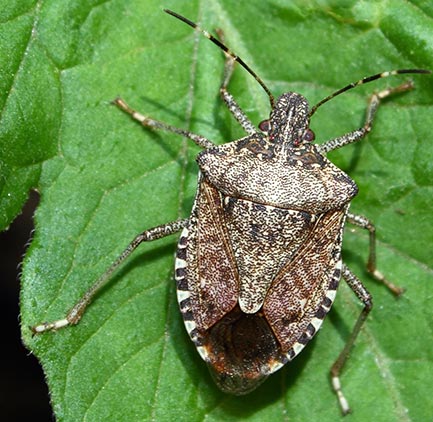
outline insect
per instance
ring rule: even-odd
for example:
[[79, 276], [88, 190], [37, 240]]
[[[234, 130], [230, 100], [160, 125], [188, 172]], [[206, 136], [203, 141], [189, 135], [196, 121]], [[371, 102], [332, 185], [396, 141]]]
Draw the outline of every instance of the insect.
[[[224, 75], [220, 93], [228, 108], [247, 134], [244, 138], [218, 146], [204, 137], [163, 123], [135, 111], [120, 97], [113, 103], [147, 128], [164, 130], [185, 136], [204, 149], [196, 158], [200, 171], [196, 196], [190, 217], [146, 230], [135, 238], [117, 259], [62, 319], [33, 326], [33, 333], [40, 333], [78, 323], [97, 292], [106, 284], [114, 270], [143, 242], [155, 240], [182, 231], [178, 244], [175, 268], [178, 301], [187, 331], [202, 358], [206, 361], [217, 384], [223, 391], [239, 395], [248, 393], [259, 386], [268, 376], [296, 357], [317, 332], [333, 303], [339, 282], [342, 277], [361, 301], [364, 307], [345, 346], [331, 369], [332, 384], [344, 415], [350, 408], [340, 386], [340, 374], [353, 344], [372, 307], [372, 297], [361, 282], [342, 261], [341, 252], [343, 230], [346, 220], [370, 232], [370, 249], [367, 267], [370, 273], [398, 296], [403, 290], [388, 281], [376, 267], [375, 226], [366, 218], [349, 212], [349, 205], [358, 190], [354, 181], [326, 158], [326, 153], [362, 139], [369, 131], [381, 100], [394, 93], [413, 89], [413, 84], [409, 81], [373, 95], [368, 104], [365, 123], [361, 128], [318, 145], [313, 143], [315, 136], [309, 125], [310, 119], [319, 107], [336, 96], [359, 85], [392, 75], [431, 72], [423, 69], [404, 69], [380, 73], [345, 86], [311, 107], [303, 96], [294, 92], [284, 93], [276, 100], [264, 83], [247, 65], [218, 39], [177, 13], [165, 11], [197, 30], [223, 50], [226, 57]], [[236, 62], [246, 69], [263, 88], [269, 97], [271, 108], [270, 117], [260, 123], [257, 130], [238, 105], [227, 89]]]

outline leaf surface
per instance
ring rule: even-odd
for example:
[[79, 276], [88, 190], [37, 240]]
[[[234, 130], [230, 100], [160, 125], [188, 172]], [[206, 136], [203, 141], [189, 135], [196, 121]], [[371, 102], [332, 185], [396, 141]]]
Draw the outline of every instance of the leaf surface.
[[[185, 332], [175, 298], [173, 271], [174, 237], [143, 246], [119, 270], [90, 307], [77, 327], [32, 337], [28, 326], [61, 317], [140, 231], [188, 215], [194, 196], [197, 170], [194, 160], [199, 148], [178, 136], [144, 130], [109, 103], [119, 94], [143, 113], [210, 138], [218, 144], [244, 135], [217, 95], [224, 62], [222, 53], [205, 38], [162, 12], [159, 2], [43, 1], [1, 2], [1, 32], [0, 219], [5, 228], [21, 208], [30, 188], [38, 189], [42, 197], [35, 217], [36, 231], [23, 265], [21, 315], [24, 342], [43, 364], [56, 417], [59, 421], [100, 420], [244, 420], [335, 421], [341, 417], [328, 380], [329, 368], [343, 346], [362, 307], [344, 284], [320, 334], [294, 362], [271, 377], [262, 387], [246, 397], [230, 397], [218, 391]], [[428, 420], [432, 406], [432, 280], [433, 151], [430, 126], [433, 109], [433, 82], [431, 76], [413, 76], [417, 90], [390, 98], [380, 108], [371, 134], [361, 143], [330, 154], [330, 158], [355, 179], [361, 189], [350, 210], [368, 216], [377, 226], [379, 267], [394, 283], [407, 287], [406, 295], [397, 300], [369, 277], [364, 269], [369, 238], [362, 229], [347, 230], [344, 243], [345, 262], [364, 280], [374, 297], [375, 308], [361, 333], [342, 377], [343, 387], [354, 411], [351, 420], [400, 421]], [[304, 94], [312, 104], [341, 87], [364, 76], [397, 68], [433, 68], [433, 8], [425, 1], [274, 1], [264, 2], [193, 2], [180, 6], [173, 1], [164, 4], [211, 30], [223, 28], [227, 44], [248, 63], [276, 95], [291, 90]], [[405, 77], [395, 77], [358, 88], [322, 106], [310, 124], [319, 143], [361, 126], [369, 93], [404, 82]], [[269, 114], [268, 99], [253, 78], [238, 66], [229, 89], [256, 125]]]

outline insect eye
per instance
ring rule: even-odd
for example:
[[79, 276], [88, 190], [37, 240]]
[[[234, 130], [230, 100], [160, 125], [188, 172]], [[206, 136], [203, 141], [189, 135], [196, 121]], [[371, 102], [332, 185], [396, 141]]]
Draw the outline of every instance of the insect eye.
[[270, 132], [271, 128], [270, 121], [268, 120], [263, 120], [263, 121], [259, 123], [259, 128], [262, 132], [266, 133]]
[[315, 138], [315, 136], [314, 132], [310, 129], [308, 128], [305, 132], [303, 136], [303, 140], [308, 142], [312, 142]]

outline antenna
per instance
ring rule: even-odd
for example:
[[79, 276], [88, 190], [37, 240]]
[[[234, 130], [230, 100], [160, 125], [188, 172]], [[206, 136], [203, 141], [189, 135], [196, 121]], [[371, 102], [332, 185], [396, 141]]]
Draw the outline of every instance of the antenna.
[[187, 24], [196, 30], [200, 32], [207, 38], [221, 49], [234, 60], [240, 64], [244, 69], [254, 77], [256, 81], [260, 84], [267, 94], [269, 98], [272, 110], [275, 105], [275, 101], [274, 97], [270, 91], [264, 83], [254, 71], [238, 56], [233, 53], [230, 49], [211, 34], [198, 26], [197, 24], [182, 16], [168, 9], [164, 9], [164, 12], [178, 19]]
[[400, 69], [398, 70], [388, 71], [376, 74], [371, 76], [365, 77], [342, 88], [336, 91], [320, 101], [315, 105], [312, 108], [309, 114], [309, 118], [313, 115], [320, 106], [342, 93], [361, 85], [371, 82], [378, 79], [400, 74], [429, 74], [433, 73], [429, 70], [423, 69]]

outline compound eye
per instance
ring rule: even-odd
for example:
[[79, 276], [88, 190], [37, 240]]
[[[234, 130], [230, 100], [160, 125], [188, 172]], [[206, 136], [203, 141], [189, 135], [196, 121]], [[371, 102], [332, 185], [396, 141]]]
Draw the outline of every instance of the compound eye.
[[264, 120], [258, 124], [260, 125], [258, 126], [261, 131], [265, 133], [269, 133], [271, 129], [271, 125], [269, 120]]
[[309, 128], [305, 131], [305, 132], [303, 136], [303, 140], [307, 142], [311, 142], [315, 139], [315, 135], [313, 131]]

